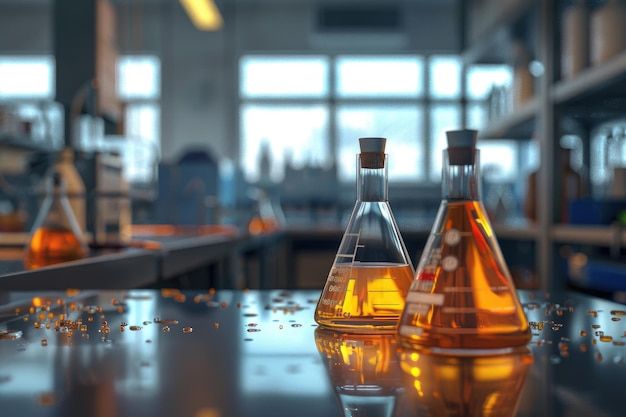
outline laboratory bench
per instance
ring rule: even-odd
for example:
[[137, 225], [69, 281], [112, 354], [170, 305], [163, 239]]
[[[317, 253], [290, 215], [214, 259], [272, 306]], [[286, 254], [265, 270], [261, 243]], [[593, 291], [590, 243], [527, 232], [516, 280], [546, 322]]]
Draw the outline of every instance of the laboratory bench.
[[[575, 293], [564, 293], [547, 300], [539, 293], [521, 292], [520, 297], [534, 333], [528, 348], [500, 355], [479, 357], [445, 356], [402, 348], [394, 335], [350, 335], [319, 328], [312, 319], [319, 291], [249, 291], [185, 292], [165, 289], [153, 290], [4, 293], [13, 302], [0, 311], [0, 413], [12, 417], [60, 416], [137, 417], [144, 416], [209, 417], [284, 416], [317, 417], [366, 415], [399, 417], [425, 415], [450, 416], [624, 416], [623, 387], [626, 383], [625, 313], [619, 304]], [[58, 330], [40, 321], [40, 310], [49, 304], [56, 320], [60, 312], [66, 315]], [[32, 315], [28, 308], [38, 306]]]
[[0, 248], [0, 290], [62, 290], [68, 288], [91, 289], [148, 288], [174, 287], [191, 288], [240, 288], [249, 287], [236, 266], [239, 259], [258, 259], [257, 268], [253, 271], [267, 287], [275, 283], [269, 278], [272, 274], [268, 251], [282, 242], [282, 233], [263, 236], [211, 235], [162, 236], [141, 236], [147, 244], [145, 248], [137, 247], [118, 249], [92, 250], [87, 258], [71, 261], [31, 270], [26, 269], [23, 262], [23, 250], [14, 248]]

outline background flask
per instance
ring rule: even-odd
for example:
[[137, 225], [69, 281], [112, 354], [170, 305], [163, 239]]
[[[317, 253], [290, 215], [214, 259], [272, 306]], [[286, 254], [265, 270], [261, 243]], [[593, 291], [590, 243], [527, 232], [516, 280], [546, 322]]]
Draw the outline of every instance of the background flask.
[[520, 396], [528, 370], [533, 361], [533, 357], [525, 346], [508, 354], [489, 356], [460, 356], [438, 355], [427, 352], [402, 349], [399, 353], [400, 366], [405, 376], [407, 389], [416, 403], [412, 406], [420, 416], [441, 417], [455, 416], [460, 417], [482, 416], [503, 417], [515, 417], [519, 402]]
[[387, 161], [384, 152], [386, 140], [382, 138], [360, 138], [361, 153], [357, 157], [357, 200], [323, 291], [316, 308], [315, 319], [320, 325], [352, 332], [362, 332], [395, 331], [413, 275], [413, 268], [388, 203], [387, 180]]
[[47, 193], [34, 224], [26, 252], [25, 264], [29, 269], [82, 258], [86, 256], [88, 252], [84, 237], [75, 217], [66, 195], [63, 179], [59, 173], [54, 172], [47, 182]]
[[343, 333], [318, 327], [315, 332], [315, 340], [317, 348], [326, 366], [331, 382], [338, 397], [343, 412], [346, 417], [369, 416], [392, 417], [402, 391], [402, 374], [398, 365], [397, 348], [397, 342], [394, 335], [386, 334], [363, 334]]
[[399, 328], [399, 333], [404, 344], [415, 346], [424, 346], [434, 349], [500, 349], [526, 344], [530, 339], [529, 326], [495, 236], [480, 199], [479, 153], [475, 146], [477, 132], [469, 130], [447, 132], [448, 148], [444, 151], [443, 186], [443, 199], [430, 235], [418, 266], [416, 279], [412, 284]]

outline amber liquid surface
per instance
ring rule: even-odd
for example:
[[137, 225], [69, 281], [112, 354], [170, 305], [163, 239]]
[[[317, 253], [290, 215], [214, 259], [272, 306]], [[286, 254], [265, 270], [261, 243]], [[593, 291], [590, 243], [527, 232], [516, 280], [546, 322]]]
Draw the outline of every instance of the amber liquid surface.
[[75, 234], [70, 230], [62, 226], [54, 227], [47, 226], [39, 228], [35, 231], [31, 239], [26, 255], [25, 263], [28, 268], [35, 268], [54, 264], [79, 259], [84, 257], [88, 254], [86, 248]]
[[401, 350], [400, 356], [400, 365], [407, 379], [406, 386], [414, 388], [413, 397], [417, 402], [415, 408], [419, 415], [447, 417], [451, 416], [466, 417], [515, 417], [521, 393], [529, 367], [534, 362], [529, 352], [506, 355], [483, 357], [460, 357], [424, 354], [416, 351]]
[[384, 330], [394, 331], [404, 307], [405, 298], [413, 278], [413, 272], [411, 266], [407, 264], [362, 263], [355, 262], [351, 264], [335, 264], [331, 270], [315, 313], [315, 319], [320, 325], [332, 328], [338, 328], [345, 331], [366, 332]]
[[449, 201], [436, 234], [431, 236], [418, 270], [417, 277], [410, 291], [399, 329], [404, 344], [445, 349], [492, 349], [523, 345], [530, 340], [529, 327], [495, 237], [480, 201]]

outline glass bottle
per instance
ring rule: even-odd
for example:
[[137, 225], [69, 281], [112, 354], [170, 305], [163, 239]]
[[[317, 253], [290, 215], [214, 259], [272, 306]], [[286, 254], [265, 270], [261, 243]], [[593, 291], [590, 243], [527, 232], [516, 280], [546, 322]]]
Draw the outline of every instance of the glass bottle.
[[418, 267], [416, 279], [412, 284], [400, 324], [399, 331], [403, 344], [446, 351], [463, 350], [502, 349], [525, 344], [530, 340], [529, 326], [491, 225], [486, 215], [480, 196], [479, 152], [476, 148], [476, 131], [471, 130], [447, 131], [448, 149], [444, 150], [443, 184], [443, 199]]
[[382, 331], [395, 331], [413, 275], [413, 268], [388, 203], [387, 176], [387, 159], [384, 153], [386, 138], [360, 138], [361, 153], [357, 157], [357, 200], [315, 312], [315, 319], [320, 325], [345, 331], [368, 333]]
[[318, 327], [315, 332], [315, 340], [317, 348], [327, 369], [333, 387], [338, 397], [343, 412], [346, 417], [369, 416], [392, 417], [397, 404], [398, 397], [402, 391], [402, 374], [398, 365], [398, 358], [396, 354], [397, 342], [394, 335], [386, 334], [363, 334], [343, 333]]
[[421, 415], [434, 417], [469, 416], [512, 417], [516, 415], [521, 392], [530, 366], [533, 362], [533, 357], [525, 346], [508, 354], [488, 356], [460, 356], [438, 355], [428, 352], [402, 349], [399, 353], [400, 366], [405, 376], [405, 385], [412, 388], [408, 396], [413, 398], [416, 403], [413, 407]]
[[60, 174], [64, 184], [66, 196], [80, 230], [86, 230], [86, 196], [84, 183], [75, 165], [74, 150], [70, 148], [66, 148], [61, 151], [52, 171]]
[[84, 258], [88, 252], [83, 235], [72, 210], [67, 197], [63, 180], [59, 173], [54, 172], [47, 182], [47, 194], [34, 224], [26, 252], [25, 263], [28, 268], [35, 268], [62, 262]]

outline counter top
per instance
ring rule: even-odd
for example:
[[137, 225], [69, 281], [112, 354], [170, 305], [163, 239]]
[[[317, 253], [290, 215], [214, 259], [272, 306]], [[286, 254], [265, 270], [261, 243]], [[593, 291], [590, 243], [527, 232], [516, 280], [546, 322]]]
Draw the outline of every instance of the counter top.
[[[45, 322], [36, 329], [37, 313], [24, 317], [25, 305], [15, 316], [15, 303], [0, 322], [0, 333], [16, 334], [16, 340], [0, 340], [0, 411], [9, 417], [62, 416], [183, 416], [199, 417], [294, 416], [305, 417], [354, 415], [407, 417], [421, 415], [456, 416], [509, 415], [526, 416], [623, 416], [623, 387], [626, 382], [623, 305], [570, 292], [549, 303], [531, 293], [521, 293], [527, 315], [534, 326], [530, 352], [483, 358], [445, 357], [399, 349], [394, 336], [363, 336], [342, 334], [319, 329], [312, 320], [318, 291], [264, 291], [201, 293], [181, 293], [174, 290], [136, 290], [123, 292], [102, 291], [82, 292], [57, 302], [58, 293], [30, 293], [36, 305], [46, 305], [46, 296], [59, 313], [67, 309], [69, 320], [83, 319], [84, 329], [45, 329]], [[599, 330], [613, 339], [607, 342], [595, 335]], [[120, 331], [121, 322], [129, 324]]]

